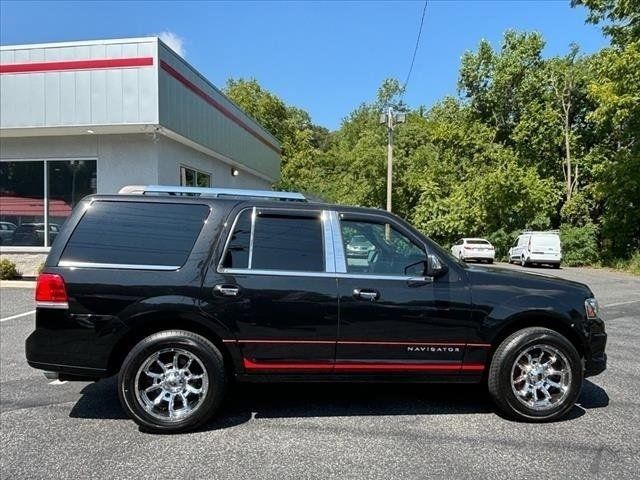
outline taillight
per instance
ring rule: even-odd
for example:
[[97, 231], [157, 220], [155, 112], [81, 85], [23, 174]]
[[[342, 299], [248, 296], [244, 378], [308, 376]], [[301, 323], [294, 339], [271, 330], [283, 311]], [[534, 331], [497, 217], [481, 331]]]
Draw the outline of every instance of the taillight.
[[52, 308], [68, 308], [68, 298], [63, 277], [56, 274], [43, 273], [38, 276], [35, 297], [37, 307]]

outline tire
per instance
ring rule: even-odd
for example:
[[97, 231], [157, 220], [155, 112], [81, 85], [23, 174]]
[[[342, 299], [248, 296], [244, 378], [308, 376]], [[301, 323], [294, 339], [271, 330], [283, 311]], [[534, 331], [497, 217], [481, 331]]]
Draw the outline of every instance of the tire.
[[555, 263], [554, 265], [553, 263], [553, 268], [556, 269], [560, 269], [560, 265], [559, 263]]
[[[138, 343], [127, 355], [118, 376], [118, 391], [121, 404], [130, 417], [145, 431], [155, 433], [176, 433], [196, 429], [209, 420], [219, 407], [224, 397], [227, 382], [223, 357], [219, 349], [207, 339], [192, 332], [180, 330], [170, 330], [156, 333], [147, 337]], [[153, 402], [159, 397], [163, 397], [156, 406]], [[153, 389], [147, 393], [143, 390], [148, 387]]]
[[[583, 380], [583, 370], [580, 356], [572, 343], [559, 333], [549, 329], [538, 327], [533, 327], [517, 331], [502, 342], [493, 356], [488, 375], [488, 390], [497, 408], [505, 415], [516, 420], [530, 422], [549, 422], [559, 419], [572, 409], [579, 395]], [[525, 353], [542, 351], [546, 349], [539, 364], [527, 374], [517, 364], [527, 363]], [[558, 372], [567, 370], [565, 374], [537, 374], [551, 358], [557, 359], [549, 368]], [[545, 388], [550, 397], [536, 402]], [[565, 390], [549, 385], [548, 380], [567, 389]], [[526, 387], [537, 385], [535, 394]], [[531, 359], [535, 362], [537, 354], [533, 353]]]
[[487, 260], [488, 264], [493, 264], [494, 262], [494, 260], [493, 259], [489, 259]]
[[522, 267], [526, 267], [530, 264], [525, 260], [525, 258], [523, 255], [521, 258], [520, 264]]

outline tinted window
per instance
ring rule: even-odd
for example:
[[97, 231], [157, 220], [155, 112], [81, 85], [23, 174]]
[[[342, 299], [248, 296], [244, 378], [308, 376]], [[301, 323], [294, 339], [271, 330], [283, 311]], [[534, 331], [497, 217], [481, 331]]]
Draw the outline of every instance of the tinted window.
[[[354, 273], [393, 275], [406, 275], [405, 268], [426, 258], [425, 251], [388, 223], [376, 223], [372, 222], [343, 220], [340, 225], [347, 259], [347, 272]], [[352, 238], [364, 236], [372, 246], [365, 250], [357, 250], [349, 247]]]
[[480, 245], [489, 245], [489, 242], [485, 240], [467, 240], [467, 244]]
[[119, 264], [180, 266], [184, 264], [209, 213], [209, 207], [202, 205], [188, 205], [164, 203], [112, 202], [97, 201], [93, 203], [83, 216], [70, 238], [60, 260], [68, 261]]
[[319, 215], [314, 217], [258, 215], [255, 224], [252, 264], [252, 269], [284, 270], [291, 271], [324, 271], [324, 261], [321, 220]]
[[251, 210], [245, 210], [239, 216], [233, 232], [228, 244], [223, 263], [223, 268], [248, 268], [248, 264], [250, 245], [251, 215]]

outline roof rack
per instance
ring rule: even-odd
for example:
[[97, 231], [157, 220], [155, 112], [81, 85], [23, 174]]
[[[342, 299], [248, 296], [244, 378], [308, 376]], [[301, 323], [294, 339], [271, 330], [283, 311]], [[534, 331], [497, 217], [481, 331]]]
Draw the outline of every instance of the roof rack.
[[282, 201], [307, 202], [308, 200], [305, 196], [299, 193], [295, 192], [243, 189], [190, 187], [159, 185], [128, 185], [121, 188], [118, 193], [120, 194], [139, 195], [153, 195], [186, 196], [216, 198], [227, 198], [244, 199], [248, 198], [257, 199], [264, 199]]
[[547, 230], [543, 231], [527, 230], [523, 230], [522, 234], [560, 234], [560, 231], [558, 230]]

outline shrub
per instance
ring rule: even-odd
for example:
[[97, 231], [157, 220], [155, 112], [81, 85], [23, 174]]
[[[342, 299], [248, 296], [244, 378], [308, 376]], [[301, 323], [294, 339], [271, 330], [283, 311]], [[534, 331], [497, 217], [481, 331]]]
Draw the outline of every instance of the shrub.
[[21, 277], [20, 273], [17, 271], [15, 263], [14, 263], [7, 259], [0, 259], [0, 280], [8, 280], [17, 279]]
[[508, 260], [508, 250], [521, 232], [521, 231], [508, 232], [503, 229], [498, 229], [498, 230], [490, 234], [486, 237], [494, 246], [496, 250], [495, 255], [496, 261], [504, 261]]
[[638, 250], [633, 253], [628, 263], [627, 270], [628, 271], [637, 275], [640, 275], [640, 250]]
[[596, 263], [598, 259], [597, 231], [594, 224], [588, 223], [580, 227], [569, 225], [563, 225], [560, 230], [563, 254], [563, 264], [570, 266], [575, 266], [590, 265]]

